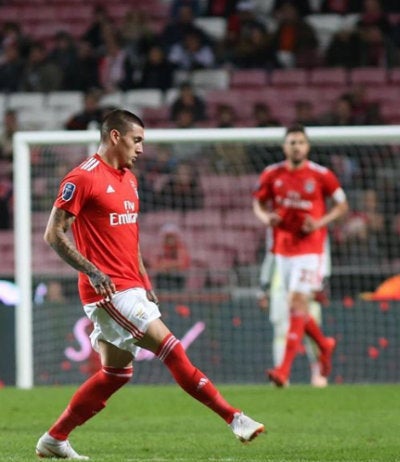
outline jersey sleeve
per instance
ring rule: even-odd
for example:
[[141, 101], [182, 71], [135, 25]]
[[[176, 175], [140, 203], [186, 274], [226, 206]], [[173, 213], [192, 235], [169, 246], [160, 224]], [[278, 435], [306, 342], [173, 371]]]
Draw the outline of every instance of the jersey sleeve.
[[77, 216], [84, 205], [91, 191], [92, 187], [90, 179], [86, 176], [78, 171], [72, 171], [71, 173], [67, 174], [61, 182], [57, 197], [54, 203], [54, 206], [67, 211], [75, 216]]
[[323, 187], [324, 195], [327, 197], [332, 197], [337, 190], [341, 188], [341, 186], [339, 181], [337, 177], [331, 170], [327, 169], [324, 173], [322, 178], [323, 182]]
[[258, 182], [254, 190], [253, 191], [253, 198], [257, 199], [261, 202], [263, 203], [267, 201], [267, 200], [271, 198], [270, 187], [271, 182], [270, 181], [270, 174], [268, 170], [265, 170], [260, 176], [258, 180]]

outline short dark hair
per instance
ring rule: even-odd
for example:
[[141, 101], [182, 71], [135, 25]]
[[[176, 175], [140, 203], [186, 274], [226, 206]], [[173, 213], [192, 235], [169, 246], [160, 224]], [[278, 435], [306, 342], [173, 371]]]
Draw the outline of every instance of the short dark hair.
[[116, 129], [123, 135], [131, 128], [131, 124], [135, 124], [140, 126], [144, 129], [144, 124], [141, 118], [135, 114], [129, 111], [120, 109], [114, 109], [106, 114], [102, 122], [100, 130], [101, 132], [101, 140], [104, 141], [107, 139], [108, 135], [111, 130]]
[[286, 128], [285, 137], [286, 138], [289, 134], [294, 133], [298, 133], [298, 132], [302, 133], [308, 138], [306, 131], [304, 126], [300, 124], [295, 124], [291, 125]]

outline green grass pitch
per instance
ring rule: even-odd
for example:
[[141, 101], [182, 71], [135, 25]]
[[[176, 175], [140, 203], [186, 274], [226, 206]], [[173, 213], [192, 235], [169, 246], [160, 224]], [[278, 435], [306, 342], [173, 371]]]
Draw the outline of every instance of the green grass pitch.
[[[266, 425], [267, 432], [246, 446], [235, 439], [229, 428], [220, 418], [186, 395], [176, 386], [145, 386], [134, 385], [126, 387], [110, 399], [108, 407], [85, 425], [72, 433], [70, 440], [77, 451], [90, 457], [93, 462], [194, 462], [198, 461], [221, 462], [315, 462], [341, 461], [356, 462], [400, 462], [400, 387], [395, 385], [351, 385], [331, 386], [325, 389], [313, 389], [308, 386], [292, 386], [287, 389], [276, 389], [268, 385], [262, 386], [220, 386], [221, 390], [229, 401]], [[54, 420], [67, 403], [76, 387], [39, 387], [29, 391], [5, 387], [0, 392], [0, 461], [25, 462], [37, 460], [34, 451], [36, 441]]]

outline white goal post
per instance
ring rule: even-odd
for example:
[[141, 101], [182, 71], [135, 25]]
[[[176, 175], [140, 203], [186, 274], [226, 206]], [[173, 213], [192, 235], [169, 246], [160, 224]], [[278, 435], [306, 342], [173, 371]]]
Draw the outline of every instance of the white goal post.
[[[18, 388], [28, 389], [33, 386], [33, 361], [32, 314], [32, 283], [31, 214], [31, 183], [30, 147], [37, 145], [52, 145], [56, 144], [97, 146], [99, 139], [98, 131], [84, 131], [19, 132], [15, 134], [13, 143], [14, 153], [14, 198], [15, 262], [15, 281], [20, 293], [20, 301], [15, 311], [16, 315], [16, 384]], [[232, 129], [146, 129], [145, 139], [146, 143], [177, 143], [244, 142], [260, 143], [268, 141], [280, 145], [284, 134], [284, 128], [236, 128]], [[335, 143], [354, 143], [366, 145], [390, 144], [394, 143], [400, 146], [400, 126], [357, 126], [355, 127], [316, 127], [308, 128], [307, 132], [312, 143], [322, 144]]]

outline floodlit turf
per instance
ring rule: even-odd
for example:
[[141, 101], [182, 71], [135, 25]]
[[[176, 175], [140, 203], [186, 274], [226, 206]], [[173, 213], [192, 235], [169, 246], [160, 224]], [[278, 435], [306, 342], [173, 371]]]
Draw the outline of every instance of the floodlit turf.
[[[125, 388], [112, 398], [104, 411], [71, 435], [71, 442], [77, 451], [90, 456], [94, 462], [162, 462], [172, 461], [249, 462], [324, 461], [400, 462], [400, 387], [395, 385], [369, 386], [331, 386], [327, 389], [319, 390], [304, 386], [293, 386], [287, 389], [276, 389], [270, 386], [220, 386], [226, 398], [266, 425], [268, 432], [246, 446], [236, 440], [228, 427], [220, 418], [186, 395], [176, 386], [133, 386]], [[0, 391], [0, 461], [26, 462], [36, 460], [34, 453], [36, 440], [64, 407], [75, 387], [43, 387], [28, 391], [5, 388]]]

